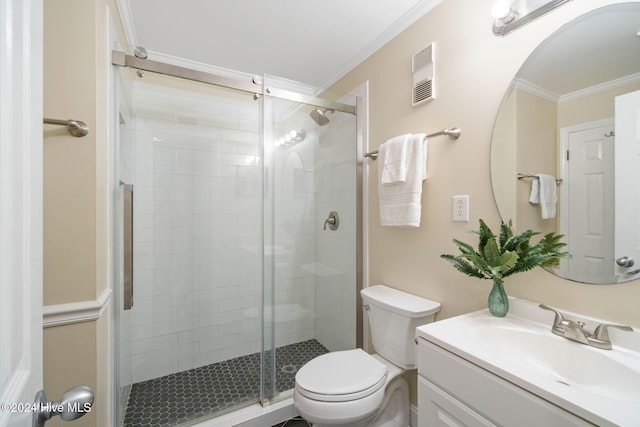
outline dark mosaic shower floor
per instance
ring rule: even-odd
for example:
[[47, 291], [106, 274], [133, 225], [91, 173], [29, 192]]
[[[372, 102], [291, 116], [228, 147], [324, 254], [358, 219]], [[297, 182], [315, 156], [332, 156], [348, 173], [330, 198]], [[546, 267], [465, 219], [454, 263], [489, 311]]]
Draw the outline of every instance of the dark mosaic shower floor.
[[[124, 427], [173, 426], [205, 416], [224, 411], [244, 403], [259, 400], [260, 368], [260, 353], [240, 357], [134, 384], [131, 389], [124, 421]], [[276, 387], [279, 392], [294, 388], [296, 370], [313, 358], [329, 351], [321, 344], [315, 339], [276, 348]]]

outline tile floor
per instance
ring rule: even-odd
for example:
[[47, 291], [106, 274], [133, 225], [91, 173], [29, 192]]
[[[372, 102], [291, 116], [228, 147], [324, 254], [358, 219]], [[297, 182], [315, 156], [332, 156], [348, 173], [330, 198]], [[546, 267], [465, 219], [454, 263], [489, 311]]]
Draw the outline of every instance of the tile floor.
[[311, 424], [306, 421], [300, 417], [297, 417], [290, 420], [275, 425], [270, 427], [311, 427]]
[[[257, 401], [259, 397], [260, 369], [260, 354], [256, 353], [246, 356], [240, 357], [134, 384], [132, 386], [124, 421], [124, 427], [173, 426], [205, 416], [224, 411], [244, 403]], [[285, 391], [294, 387], [296, 371], [305, 363], [315, 357], [329, 351], [315, 339], [276, 348], [276, 386], [278, 391]], [[296, 427], [307, 427], [307, 422], [294, 419], [277, 426]]]

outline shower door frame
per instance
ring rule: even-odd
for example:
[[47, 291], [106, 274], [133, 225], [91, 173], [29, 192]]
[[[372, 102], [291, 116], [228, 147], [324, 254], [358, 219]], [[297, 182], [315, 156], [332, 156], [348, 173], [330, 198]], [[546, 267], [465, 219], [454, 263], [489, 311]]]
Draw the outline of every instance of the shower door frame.
[[251, 82], [230, 78], [171, 64], [140, 58], [114, 50], [112, 54], [112, 65], [132, 68], [185, 79], [242, 91], [253, 94], [256, 99], [264, 93], [272, 97], [288, 100], [356, 115], [356, 107], [350, 105], [321, 98], [302, 94], [278, 88], [264, 87], [259, 77], [254, 77]]
[[[126, 54], [117, 50], [112, 50], [112, 65], [165, 75], [245, 92], [253, 95], [256, 100], [265, 95], [322, 108], [334, 110], [355, 115], [356, 119], [356, 161], [354, 166], [356, 174], [356, 282], [355, 290], [356, 294], [356, 347], [363, 348], [363, 319], [360, 292], [363, 286], [365, 254], [364, 239], [364, 211], [363, 206], [364, 194], [363, 175], [363, 158], [366, 128], [365, 118], [361, 119], [357, 113], [362, 111], [360, 105], [354, 106], [313, 96], [278, 88], [265, 87], [261, 77], [253, 77], [251, 81], [240, 80], [176, 65], [142, 58]], [[271, 404], [274, 395], [265, 396], [264, 382], [265, 378], [261, 374], [260, 395], [260, 403], [264, 405]], [[262, 275], [262, 293], [264, 297], [264, 269]], [[363, 99], [362, 94], [356, 94], [358, 104]], [[264, 357], [264, 331], [262, 331], [263, 348], [262, 352]], [[264, 146], [264, 132], [262, 134], [261, 146]], [[263, 329], [265, 320], [263, 313], [262, 318]], [[272, 345], [271, 351], [276, 350]], [[119, 392], [114, 389], [114, 394]]]

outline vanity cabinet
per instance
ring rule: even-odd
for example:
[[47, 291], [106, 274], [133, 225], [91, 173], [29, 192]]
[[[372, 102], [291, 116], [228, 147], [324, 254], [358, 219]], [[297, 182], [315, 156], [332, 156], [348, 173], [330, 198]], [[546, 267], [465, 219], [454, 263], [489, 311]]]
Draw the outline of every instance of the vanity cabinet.
[[418, 341], [418, 418], [420, 427], [479, 427], [494, 426], [517, 427], [550, 427], [593, 426], [595, 425], [525, 390], [419, 336]]

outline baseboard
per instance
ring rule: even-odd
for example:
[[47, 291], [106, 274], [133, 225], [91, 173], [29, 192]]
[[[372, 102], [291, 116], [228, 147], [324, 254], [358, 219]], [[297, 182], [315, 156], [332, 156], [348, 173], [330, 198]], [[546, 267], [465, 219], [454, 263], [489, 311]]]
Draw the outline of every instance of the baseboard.
[[96, 320], [100, 317], [110, 302], [112, 293], [111, 289], [105, 289], [99, 297], [95, 300], [45, 306], [43, 308], [43, 328]]
[[[293, 399], [290, 397], [286, 399], [269, 406], [263, 406], [257, 404], [241, 409], [237, 410], [232, 413], [193, 425], [193, 427], [219, 427], [231, 425], [235, 427], [262, 427], [277, 424], [298, 415], [293, 403]], [[416, 405], [411, 405], [410, 410], [410, 427], [418, 427], [418, 409]]]

